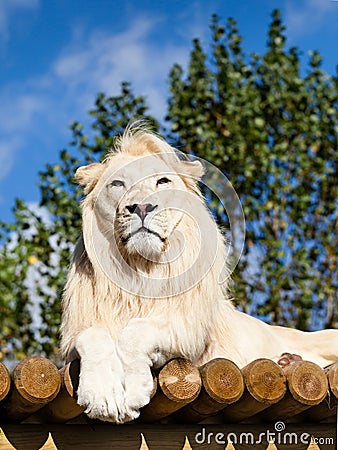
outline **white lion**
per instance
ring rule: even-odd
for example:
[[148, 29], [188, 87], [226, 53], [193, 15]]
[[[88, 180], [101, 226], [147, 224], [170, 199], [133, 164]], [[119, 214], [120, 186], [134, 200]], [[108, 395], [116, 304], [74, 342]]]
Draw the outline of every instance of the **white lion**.
[[229, 358], [241, 367], [259, 357], [276, 358], [287, 350], [323, 366], [338, 360], [338, 330], [328, 330], [309, 333], [269, 325], [236, 310], [227, 296], [227, 282], [220, 283], [220, 275], [225, 267], [226, 247], [222, 236], [204, 203], [197, 184], [203, 173], [202, 164], [181, 159], [174, 149], [157, 136], [145, 130], [128, 128], [104, 162], [78, 168], [75, 176], [86, 195], [83, 201], [83, 233], [76, 247], [63, 298], [62, 351], [68, 361], [78, 357], [82, 360], [78, 392], [78, 404], [85, 406], [88, 417], [115, 422], [125, 422], [138, 417], [140, 408], [148, 403], [153, 386], [151, 368], [160, 366], [173, 357], [188, 358], [198, 365], [217, 357]]

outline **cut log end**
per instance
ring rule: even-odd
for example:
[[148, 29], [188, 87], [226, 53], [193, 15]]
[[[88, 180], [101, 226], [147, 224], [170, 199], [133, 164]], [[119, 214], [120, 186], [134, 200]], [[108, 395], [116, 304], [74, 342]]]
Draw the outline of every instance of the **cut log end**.
[[13, 372], [13, 381], [16, 388], [22, 397], [31, 403], [41, 403], [49, 401], [56, 396], [60, 388], [60, 375], [55, 365], [45, 358], [36, 356], [35, 356], [24, 359], [16, 366]]
[[316, 405], [322, 401], [326, 397], [328, 390], [328, 380], [324, 372], [320, 367], [313, 363], [308, 361], [297, 361], [286, 368], [285, 371], [286, 372], [289, 389], [293, 397], [300, 402], [307, 405]]
[[142, 408], [140, 421], [149, 422], [161, 420], [196, 399], [201, 389], [202, 384], [199, 370], [189, 361], [179, 358], [170, 361], [161, 369], [158, 375], [158, 389], [148, 405]]
[[171, 400], [178, 402], [184, 402], [191, 401], [197, 397], [201, 388], [201, 381], [198, 369], [189, 361], [180, 358], [169, 361], [159, 374], [159, 385], [164, 394]]
[[232, 361], [226, 359], [218, 358], [205, 364], [200, 370], [204, 388], [208, 395], [214, 400], [220, 403], [225, 404], [223, 403], [229, 404], [235, 402], [242, 396], [244, 389], [244, 383], [242, 374], [240, 370]]
[[246, 385], [249, 392], [257, 401], [268, 404], [272, 404], [277, 402], [283, 398], [287, 389], [285, 376], [282, 369], [274, 361], [262, 358], [252, 362], [242, 369], [243, 374]]

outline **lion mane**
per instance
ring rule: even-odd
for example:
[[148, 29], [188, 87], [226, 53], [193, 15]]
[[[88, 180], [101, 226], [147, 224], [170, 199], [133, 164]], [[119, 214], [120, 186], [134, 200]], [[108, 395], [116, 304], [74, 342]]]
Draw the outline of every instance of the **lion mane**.
[[[213, 343], [228, 345], [231, 340], [226, 323], [231, 322], [235, 310], [228, 296], [228, 281], [220, 283], [220, 274], [225, 271], [226, 245], [222, 235], [206, 206], [198, 185], [203, 173], [203, 167], [199, 161], [190, 161], [158, 136], [145, 129], [129, 127], [117, 141], [113, 150], [108, 153], [104, 161], [79, 168], [75, 175], [76, 181], [84, 188], [85, 196], [82, 202], [83, 216], [83, 230], [76, 246], [63, 296], [63, 314], [61, 330], [63, 354], [69, 361], [76, 337], [84, 330], [95, 325], [104, 326], [115, 340], [131, 319], [152, 317], [163, 325], [165, 333], [169, 334], [172, 344], [172, 354], [186, 357], [198, 363], [208, 360]], [[161, 209], [155, 224], [164, 237], [156, 241], [156, 249], [145, 256], [127, 248], [123, 242], [125, 229], [125, 216], [119, 213], [119, 203], [110, 202], [106, 189], [121, 189], [122, 181], [113, 178], [122, 174], [133, 177], [133, 184], [125, 195], [129, 197], [132, 205], [137, 203], [135, 196], [140, 195], [139, 182], [144, 184], [143, 196], [156, 195], [155, 189], [168, 182], [166, 177], [173, 175], [179, 187], [168, 194], [163, 194]], [[153, 246], [157, 236], [138, 238], [137, 243], [146, 252]], [[160, 177], [155, 188], [149, 184], [155, 174]], [[239, 360], [233, 345], [231, 356]], [[176, 254], [168, 257], [168, 246]], [[123, 201], [123, 195], [119, 195], [118, 202]], [[225, 347], [223, 353], [228, 351]]]

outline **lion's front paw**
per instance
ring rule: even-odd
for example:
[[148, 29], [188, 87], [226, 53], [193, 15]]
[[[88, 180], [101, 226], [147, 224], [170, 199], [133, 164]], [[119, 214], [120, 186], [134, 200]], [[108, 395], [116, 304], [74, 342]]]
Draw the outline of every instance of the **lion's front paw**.
[[125, 401], [125, 394], [121, 378], [116, 374], [109, 371], [96, 370], [88, 372], [82, 371], [80, 378], [79, 387], [77, 391], [77, 403], [85, 408], [85, 412], [91, 419], [99, 419], [104, 421], [121, 422], [121, 420], [125, 415], [124, 405]]
[[[111, 389], [110, 391], [103, 392], [99, 392], [96, 390], [91, 389], [85, 390], [86, 389], [80, 390], [79, 388], [78, 399], [78, 404], [85, 407], [85, 412], [89, 418], [95, 419], [99, 419], [105, 421], [117, 422], [120, 415], [120, 413], [117, 402], [116, 402], [114, 397], [116, 396], [115, 390]], [[123, 404], [123, 400], [118, 403]]]
[[125, 390], [125, 416], [123, 421], [130, 421], [135, 419], [139, 417], [140, 413], [140, 409], [149, 403], [154, 387], [154, 383], [152, 375], [149, 370], [149, 374], [141, 376], [134, 375], [126, 377]]

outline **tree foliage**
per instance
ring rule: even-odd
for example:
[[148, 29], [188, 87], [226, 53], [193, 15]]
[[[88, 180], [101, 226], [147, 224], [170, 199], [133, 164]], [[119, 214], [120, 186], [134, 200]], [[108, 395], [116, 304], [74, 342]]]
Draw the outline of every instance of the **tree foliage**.
[[244, 56], [236, 24], [231, 18], [224, 27], [215, 16], [212, 23], [212, 52], [208, 56], [203, 50], [199, 41], [195, 39], [187, 74], [178, 65], [173, 68], [170, 75], [171, 89], [168, 118], [182, 146], [222, 168], [239, 194], [245, 214], [247, 238], [245, 250], [235, 276], [235, 296], [242, 309], [250, 311], [253, 303], [255, 312], [272, 323], [293, 325], [303, 329], [319, 326], [337, 326], [337, 277], [335, 270], [337, 263], [337, 201], [337, 191], [335, 178], [337, 143], [337, 79], [326, 74], [320, 69], [321, 59], [317, 52], [312, 53], [306, 75], [302, 77], [299, 52], [296, 48], [286, 49], [284, 31], [278, 11], [274, 11], [268, 35], [267, 52], [262, 56], [253, 53], [249, 58]]
[[[177, 147], [212, 162], [230, 179], [241, 200], [246, 219], [246, 243], [242, 257], [234, 275], [233, 294], [238, 307], [273, 323], [308, 329], [338, 326], [337, 289], [337, 199], [336, 175], [338, 84], [337, 78], [326, 74], [321, 68], [321, 56], [312, 52], [306, 72], [301, 66], [299, 49], [287, 48], [283, 25], [278, 11], [274, 11], [268, 34], [267, 50], [264, 55], [252, 54], [247, 57], [242, 48], [242, 40], [233, 18], [224, 24], [214, 15], [211, 25], [211, 46], [204, 50], [199, 40], [194, 40], [187, 71], [176, 64], [170, 72], [166, 136]], [[158, 122], [149, 115], [145, 98], [134, 95], [129, 83], [122, 83], [120, 95], [111, 98], [100, 93], [90, 114], [92, 120], [90, 130], [85, 134], [83, 126], [76, 121], [71, 125], [72, 139], [68, 149], [61, 150], [59, 162], [48, 165], [39, 174], [41, 195], [40, 208], [33, 209], [18, 200], [15, 207], [15, 223], [2, 225], [2, 253], [0, 259], [0, 316], [2, 335], [2, 356], [18, 357], [35, 352], [56, 355], [60, 317], [60, 296], [65, 280], [71, 250], [80, 233], [81, 219], [79, 205], [82, 193], [73, 182], [73, 171], [80, 165], [100, 159], [113, 144], [114, 135], [121, 133], [130, 119], [147, 118], [158, 129]], [[210, 205], [219, 222], [226, 222], [226, 215], [215, 198], [210, 197]]]

